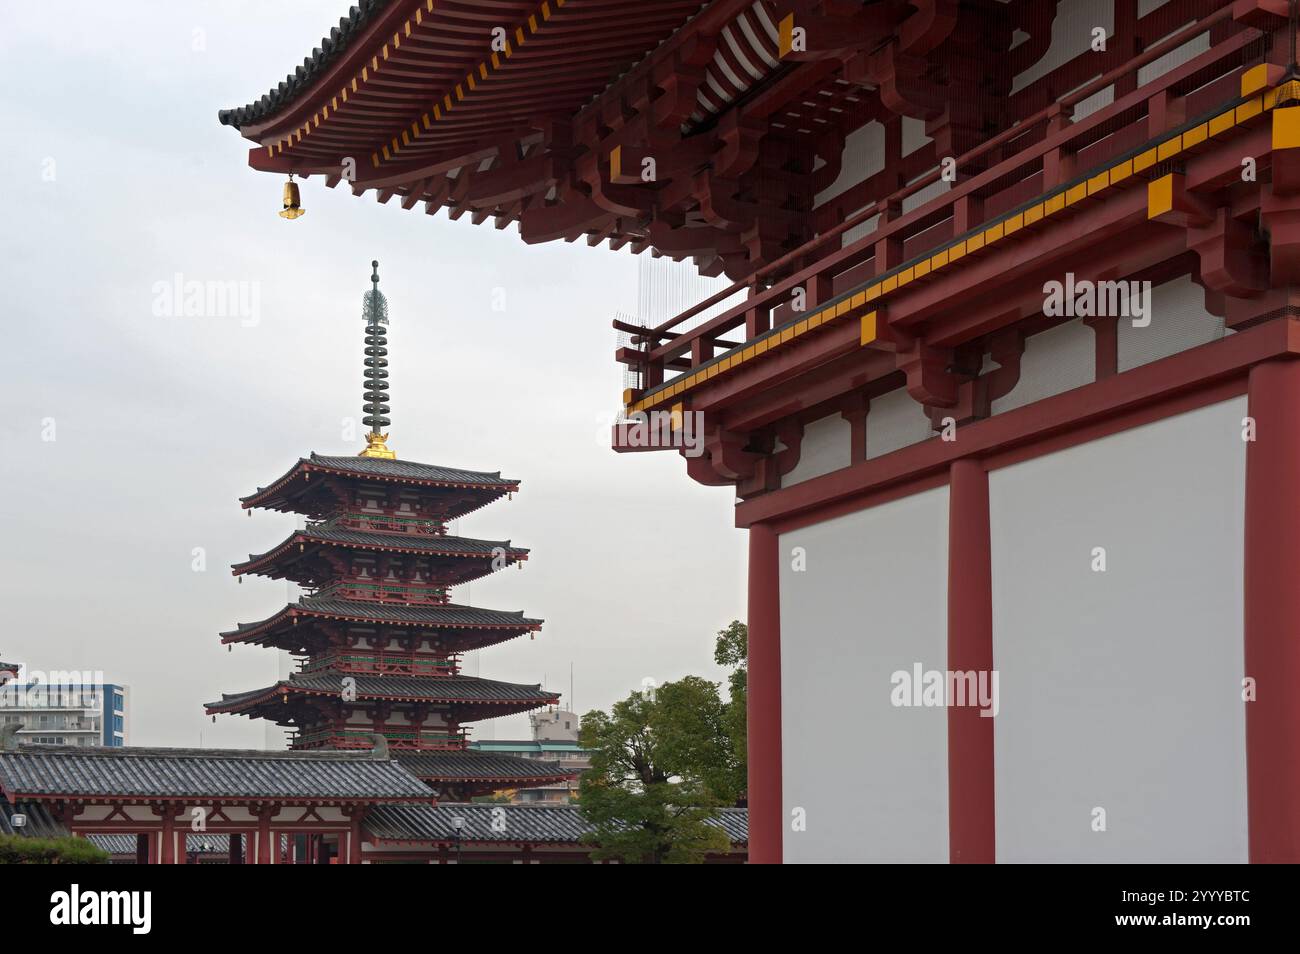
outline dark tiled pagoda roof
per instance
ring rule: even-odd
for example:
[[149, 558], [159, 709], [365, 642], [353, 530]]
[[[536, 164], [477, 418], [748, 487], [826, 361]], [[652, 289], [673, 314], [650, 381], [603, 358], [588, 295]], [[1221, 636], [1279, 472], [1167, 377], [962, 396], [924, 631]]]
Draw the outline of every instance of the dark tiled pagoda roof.
[[322, 525], [296, 531], [274, 548], [261, 554], [250, 555], [248, 560], [232, 567], [236, 574], [250, 571], [254, 567], [270, 560], [299, 543], [310, 543], [389, 552], [405, 552], [457, 558], [490, 557], [499, 549], [504, 551], [508, 563], [526, 557], [529, 552], [526, 548], [511, 547], [510, 541], [491, 541], [433, 534], [363, 531]]
[[394, 757], [412, 774], [426, 781], [459, 782], [463, 781], [526, 780], [536, 781], [553, 779], [560, 780], [571, 777], [575, 774], [563, 768], [556, 762], [468, 751], [394, 752]]
[[[539, 685], [516, 684], [461, 675], [441, 676], [372, 676], [347, 674], [353, 679], [357, 700], [422, 701], [436, 703], [468, 703], [494, 705], [523, 705], [529, 708], [558, 702], [558, 694], [543, 690]], [[221, 701], [206, 703], [209, 712], [238, 710], [266, 701], [285, 693], [301, 693], [341, 697], [343, 673], [327, 672], [297, 673], [268, 687], [241, 693], [223, 694]]]
[[[451, 819], [459, 816], [466, 821], [459, 838], [462, 842], [503, 843], [522, 842], [552, 844], [576, 844], [593, 829], [576, 806], [532, 806], [473, 803], [410, 806], [400, 805], [380, 806], [368, 814], [364, 824], [370, 835], [382, 842], [456, 842], [456, 832]], [[747, 810], [742, 808], [722, 808], [708, 822], [725, 830], [733, 845], [742, 845], [748, 842]]]
[[[227, 833], [212, 834], [186, 833], [186, 852], [224, 858], [227, 856], [229, 843]], [[136, 834], [89, 834], [85, 836], [90, 842], [111, 855], [133, 857], [137, 850]]]
[[219, 110], [218, 117], [221, 124], [237, 128], [258, 121], [272, 115], [308, 88], [325, 72], [328, 67], [343, 55], [350, 45], [393, 0], [359, 0], [321, 42], [296, 70], [277, 86], [257, 100], [242, 107]]
[[51, 745], [24, 745], [13, 751], [0, 751], [0, 791], [13, 800], [47, 797], [203, 798], [358, 801], [430, 801], [428, 788], [394, 760], [374, 758], [370, 752], [221, 750], [166, 748], [93, 748]]
[[519, 488], [519, 480], [502, 477], [500, 472], [473, 471], [409, 461], [353, 456], [326, 456], [313, 453], [307, 458], [301, 458], [282, 477], [240, 500], [244, 508], [264, 507], [273, 509], [294, 510], [291, 498], [309, 486], [311, 473], [319, 472], [383, 483], [477, 491], [475, 500], [455, 508], [446, 515], [448, 519], [462, 516]]
[[540, 628], [543, 621], [525, 617], [522, 611], [504, 611], [450, 604], [438, 605], [407, 605], [365, 600], [347, 600], [306, 597], [288, 605], [271, 617], [253, 623], [241, 624], [234, 630], [221, 633], [223, 642], [245, 641], [259, 634], [290, 623], [293, 617], [313, 617], [435, 629], [502, 629], [513, 635]]

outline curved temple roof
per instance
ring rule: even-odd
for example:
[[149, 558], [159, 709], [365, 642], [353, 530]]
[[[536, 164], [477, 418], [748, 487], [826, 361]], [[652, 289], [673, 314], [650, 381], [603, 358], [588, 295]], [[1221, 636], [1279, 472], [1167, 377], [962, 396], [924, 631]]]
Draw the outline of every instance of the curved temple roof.
[[296, 531], [274, 548], [263, 553], [250, 555], [248, 560], [232, 566], [235, 575], [256, 571], [258, 566], [272, 562], [296, 544], [316, 544], [326, 546], [340, 546], [354, 549], [412, 553], [434, 557], [471, 558], [494, 557], [499, 554], [504, 556], [506, 565], [528, 557], [529, 550], [511, 546], [510, 541], [490, 541], [448, 536], [361, 531], [329, 526], [318, 526]]
[[425, 702], [452, 704], [519, 705], [531, 708], [558, 702], [559, 694], [543, 690], [539, 684], [516, 684], [460, 675], [444, 676], [373, 676], [323, 672], [307, 674], [297, 673], [270, 686], [240, 693], [223, 694], [221, 701], [206, 703], [208, 713], [246, 709], [282, 696], [296, 693], [342, 697], [344, 677], [354, 679], [356, 699]]
[[298, 500], [319, 485], [312, 483], [312, 474], [326, 474], [340, 477], [405, 487], [465, 491], [470, 498], [452, 506], [442, 517], [446, 519], [455, 519], [481, 508], [507, 494], [518, 490], [520, 482], [516, 479], [502, 477], [500, 472], [475, 471], [402, 460], [354, 456], [328, 456], [312, 453], [309, 457], [300, 459], [281, 477], [241, 499], [243, 509], [264, 508], [290, 512], [307, 512]]
[[436, 629], [501, 629], [513, 634], [539, 629], [544, 621], [525, 617], [522, 611], [504, 611], [450, 604], [424, 606], [385, 603], [367, 600], [341, 600], [306, 597], [288, 605], [272, 616], [256, 622], [241, 624], [234, 630], [221, 633], [223, 643], [246, 641], [302, 617]]

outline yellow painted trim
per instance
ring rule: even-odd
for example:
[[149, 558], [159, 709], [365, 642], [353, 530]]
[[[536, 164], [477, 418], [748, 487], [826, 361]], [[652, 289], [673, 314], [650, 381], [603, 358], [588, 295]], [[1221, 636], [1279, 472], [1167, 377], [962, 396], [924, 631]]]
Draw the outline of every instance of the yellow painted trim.
[[1086, 198], [1087, 194], [1087, 189], [1086, 184], [1082, 183], [1067, 190], [1065, 200], [1067, 206], [1072, 205]]
[[1215, 136], [1231, 128], [1236, 124], [1235, 111], [1230, 110], [1213, 118], [1208, 122], [1210, 136]]
[[1023, 228], [1024, 220], [1024, 213], [1019, 213], [1003, 221], [1003, 227], [1004, 235], [1008, 236]]
[[1132, 160], [1126, 160], [1111, 168], [1110, 173], [1110, 183], [1114, 185], [1132, 176], [1133, 170]]
[[915, 278], [915, 270], [914, 266], [910, 266], [898, 273], [898, 286], [900, 287], [909, 283]]
[[897, 275], [891, 275], [883, 280], [881, 284], [881, 291], [883, 295], [896, 289], [898, 284]]
[[833, 315], [828, 313], [828, 318], [831, 317], [837, 318], [847, 314], [850, 309], [850, 305], [847, 300], [837, 304], [834, 308]]
[[1109, 187], [1110, 183], [1109, 169], [1089, 179], [1087, 185], [1089, 195], [1094, 195]]
[[963, 240], [950, 247], [948, 251], [949, 263], [953, 263], [966, 255], [967, 251], [967, 242]]
[[1262, 97], [1257, 96], [1236, 107], [1236, 119], [1238, 123], [1248, 120], [1259, 114], [1263, 111]]
[[1177, 136], [1159, 145], [1157, 149], [1157, 155], [1158, 161], [1163, 161], [1172, 157], [1181, 151], [1181, 136]]
[[850, 299], [850, 305], [854, 308], [860, 307], [865, 304], [866, 298], [865, 292], [859, 292]]
[[1203, 123], [1185, 132], [1182, 137], [1184, 149], [1189, 149], [1205, 141], [1209, 138], [1208, 127], [1208, 123]]
[[778, 44], [778, 58], [782, 59], [793, 51], [794, 14], [789, 12], [780, 22], [778, 28], [779, 33]]
[[1044, 204], [1040, 203], [1024, 211], [1023, 219], [1023, 225], [1027, 227], [1039, 222], [1044, 216]]
[[936, 269], [947, 265], [949, 260], [949, 249], [943, 249], [931, 258], [932, 267]]
[[809, 319], [805, 319], [794, 325], [794, 334], [799, 335], [803, 334], [809, 329]]
[[1064, 209], [1065, 207], [1065, 197], [1064, 193], [1059, 193], [1051, 197], [1044, 202], [1044, 215], [1049, 216]]
[[877, 311], [871, 311], [862, 315], [860, 321], [860, 345], [865, 346], [875, 341], [877, 337]]
[[865, 302], [869, 302], [874, 300], [880, 296], [881, 292], [881, 288], [879, 283], [875, 283], [867, 288], [864, 294]]
[[1272, 134], [1272, 148], [1278, 150], [1295, 148], [1300, 147], [1300, 106], [1279, 108], [1273, 111]]
[[1264, 89], [1268, 84], [1267, 78], [1268, 72], [1268, 64], [1259, 64], [1244, 71], [1241, 77], [1240, 94], [1244, 97]]
[[1157, 158], [1157, 149], [1149, 149], [1139, 154], [1132, 160], [1134, 173], [1140, 172], [1155, 165]]
[[1148, 219], [1154, 219], [1173, 210], [1173, 175], [1169, 174], [1148, 183]]

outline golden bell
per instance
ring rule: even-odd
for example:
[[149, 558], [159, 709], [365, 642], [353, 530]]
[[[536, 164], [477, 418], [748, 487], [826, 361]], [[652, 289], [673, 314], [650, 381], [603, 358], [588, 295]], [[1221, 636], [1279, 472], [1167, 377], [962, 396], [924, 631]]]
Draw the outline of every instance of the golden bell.
[[279, 214], [282, 218], [295, 219], [306, 213], [301, 206], [299, 186], [291, 179], [285, 183], [283, 190], [283, 209]]

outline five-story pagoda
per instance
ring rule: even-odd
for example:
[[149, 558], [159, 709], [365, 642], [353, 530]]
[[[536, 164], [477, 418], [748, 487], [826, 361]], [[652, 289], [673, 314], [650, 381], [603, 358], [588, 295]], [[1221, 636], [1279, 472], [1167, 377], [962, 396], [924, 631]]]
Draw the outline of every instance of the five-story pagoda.
[[224, 696], [206, 707], [209, 714], [228, 712], [269, 719], [292, 730], [292, 748], [369, 748], [380, 733], [395, 756], [445, 798], [461, 799], [499, 789], [545, 784], [569, 777], [557, 764], [474, 752], [467, 748], [466, 724], [558, 703], [559, 696], [536, 685], [520, 685], [460, 675], [461, 654], [540, 630], [541, 621], [520, 613], [483, 609], [450, 602], [450, 589], [527, 559], [528, 551], [504, 542], [448, 536], [448, 523], [518, 490], [519, 483], [496, 472], [469, 471], [397, 459], [388, 446], [387, 302], [378, 287], [377, 261], [364, 301], [367, 447], [356, 457], [309, 455], [276, 481], [241, 500], [244, 509], [263, 508], [305, 515], [306, 525], [273, 548], [232, 567], [236, 575], [252, 573], [296, 583], [308, 593], [268, 618], [222, 634], [222, 641], [281, 648], [298, 658], [298, 671], [269, 687]]

